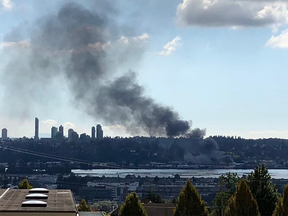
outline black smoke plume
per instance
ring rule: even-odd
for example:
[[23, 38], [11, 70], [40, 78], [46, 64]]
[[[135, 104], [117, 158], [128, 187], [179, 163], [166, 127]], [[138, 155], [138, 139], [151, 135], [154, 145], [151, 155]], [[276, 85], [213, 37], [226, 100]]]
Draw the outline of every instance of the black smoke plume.
[[[117, 21], [118, 14], [113, 10], [107, 10], [107, 13], [100, 13], [101, 9], [93, 11], [75, 3], [69, 3], [62, 6], [56, 14], [46, 16], [37, 21], [28, 32], [29, 40], [21, 49], [21, 54], [15, 54], [8, 65], [5, 75], [7, 77], [5, 87], [15, 100], [19, 99], [27, 107], [35, 101], [41, 100], [41, 93], [45, 92], [46, 86], [55, 79], [62, 77], [67, 81], [70, 90], [74, 96], [77, 107], [83, 108], [90, 116], [103, 119], [107, 123], [124, 125], [130, 133], [135, 134], [143, 131], [151, 135], [165, 135], [170, 137], [179, 136], [204, 136], [202, 130], [191, 131], [189, 121], [181, 120], [177, 112], [170, 108], [162, 105], [146, 95], [142, 86], [137, 83], [136, 73], [131, 71], [124, 74], [121, 71], [124, 66], [137, 64], [139, 60], [145, 51], [148, 35], [144, 34], [139, 36], [131, 35], [125, 36], [123, 29]], [[24, 42], [14, 41], [16, 46]], [[5, 42], [11, 42], [8, 35]], [[19, 85], [16, 90], [10, 86]]]

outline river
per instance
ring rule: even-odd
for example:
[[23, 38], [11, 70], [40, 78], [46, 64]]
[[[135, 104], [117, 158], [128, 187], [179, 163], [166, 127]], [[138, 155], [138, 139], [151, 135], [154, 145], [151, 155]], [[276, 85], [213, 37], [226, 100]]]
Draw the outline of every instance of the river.
[[[191, 177], [200, 178], [202, 177], [207, 178], [211, 177], [216, 178], [220, 176], [229, 172], [236, 173], [241, 177], [250, 173], [254, 170], [250, 169], [95, 169], [87, 170], [75, 169], [71, 171], [78, 176], [88, 176], [86, 175], [97, 177], [103, 177], [101, 176], [110, 177], [118, 177], [123, 178], [127, 175], [133, 175], [143, 177], [153, 177], [157, 176], [160, 178], [164, 177], [168, 178], [169, 177], [173, 178], [177, 174], [179, 174], [181, 178], [193, 178]], [[272, 178], [279, 179], [288, 179], [288, 169], [269, 169], [269, 172]]]

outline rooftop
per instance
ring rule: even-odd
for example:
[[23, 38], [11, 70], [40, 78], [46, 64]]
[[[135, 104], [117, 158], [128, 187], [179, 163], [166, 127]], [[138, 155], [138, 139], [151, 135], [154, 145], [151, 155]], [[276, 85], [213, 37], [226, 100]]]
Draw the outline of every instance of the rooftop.
[[29, 189], [8, 189], [6, 192], [6, 189], [0, 189], [0, 215], [2, 211], [3, 212], [76, 212], [76, 208], [72, 194], [70, 190], [50, 190], [48, 195], [48, 199], [45, 199], [46, 206], [44, 205], [37, 206], [37, 199], [39, 202], [39, 199], [35, 198], [36, 202], [35, 201], [36, 205], [23, 206], [22, 203], [28, 201], [32, 200], [25, 197], [29, 194]]

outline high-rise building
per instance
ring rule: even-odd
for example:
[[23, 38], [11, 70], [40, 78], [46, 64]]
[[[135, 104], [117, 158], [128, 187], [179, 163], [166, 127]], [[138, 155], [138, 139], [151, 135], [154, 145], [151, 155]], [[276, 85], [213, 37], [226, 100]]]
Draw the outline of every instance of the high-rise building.
[[35, 121], [35, 133], [34, 140], [37, 140], [35, 141], [39, 140], [39, 120], [36, 116]]
[[53, 126], [51, 129], [51, 138], [56, 138], [56, 135], [58, 131], [58, 128]]
[[100, 124], [98, 124], [97, 127], [97, 139], [99, 140], [103, 139], [103, 132], [102, 128]]
[[95, 127], [93, 126], [91, 130], [91, 136], [92, 140], [95, 140]]
[[59, 127], [59, 131], [62, 135], [63, 137], [64, 135], [64, 128], [61, 124]]
[[73, 131], [72, 134], [72, 141], [77, 141], [79, 138], [79, 136], [77, 132]]
[[74, 130], [70, 128], [68, 131], [68, 141], [72, 141], [72, 137]]
[[7, 135], [7, 130], [8, 129], [4, 128], [2, 130], [2, 140], [7, 140], [8, 136]]

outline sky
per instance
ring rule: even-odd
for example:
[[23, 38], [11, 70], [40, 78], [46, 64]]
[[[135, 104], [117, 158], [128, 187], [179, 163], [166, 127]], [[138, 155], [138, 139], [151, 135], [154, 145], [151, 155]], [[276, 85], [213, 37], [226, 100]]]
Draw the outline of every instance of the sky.
[[[127, 55], [128, 61], [115, 70], [124, 71], [132, 70], [137, 73], [137, 80], [145, 89], [145, 94], [162, 105], [170, 107], [179, 114], [180, 118], [191, 122], [193, 128], [206, 128], [207, 136], [214, 135], [237, 136], [254, 139], [275, 137], [288, 139], [288, 0], [281, 0], [149, 0], [121, 1], [86, 0], [75, 2], [90, 10], [110, 11], [117, 16], [115, 23], [120, 26], [119, 37], [110, 45], [110, 41], [101, 45], [124, 47], [129, 43], [141, 50], [141, 55]], [[90, 127], [100, 123], [103, 127], [105, 136], [127, 136], [131, 135], [121, 123], [110, 122], [98, 116], [92, 117], [75, 102], [69, 88], [69, 83], [61, 76], [39, 84], [36, 95], [32, 102], [25, 92], [30, 88], [30, 78], [21, 75], [21, 65], [17, 70], [18, 82], [8, 82], [9, 64], [11, 59], [18, 55], [25, 57], [27, 48], [31, 45], [31, 28], [45, 17], [55, 13], [69, 1], [9, 0], [0, 0], [0, 128], [7, 128], [9, 137], [34, 137], [34, 117], [40, 118], [40, 136], [48, 137], [52, 126], [64, 125], [66, 136], [68, 128], [74, 128], [77, 132], [90, 134]], [[10, 89], [11, 85], [20, 89], [16, 96]], [[22, 32], [21, 36], [14, 32]], [[46, 71], [52, 74], [56, 72]]]

